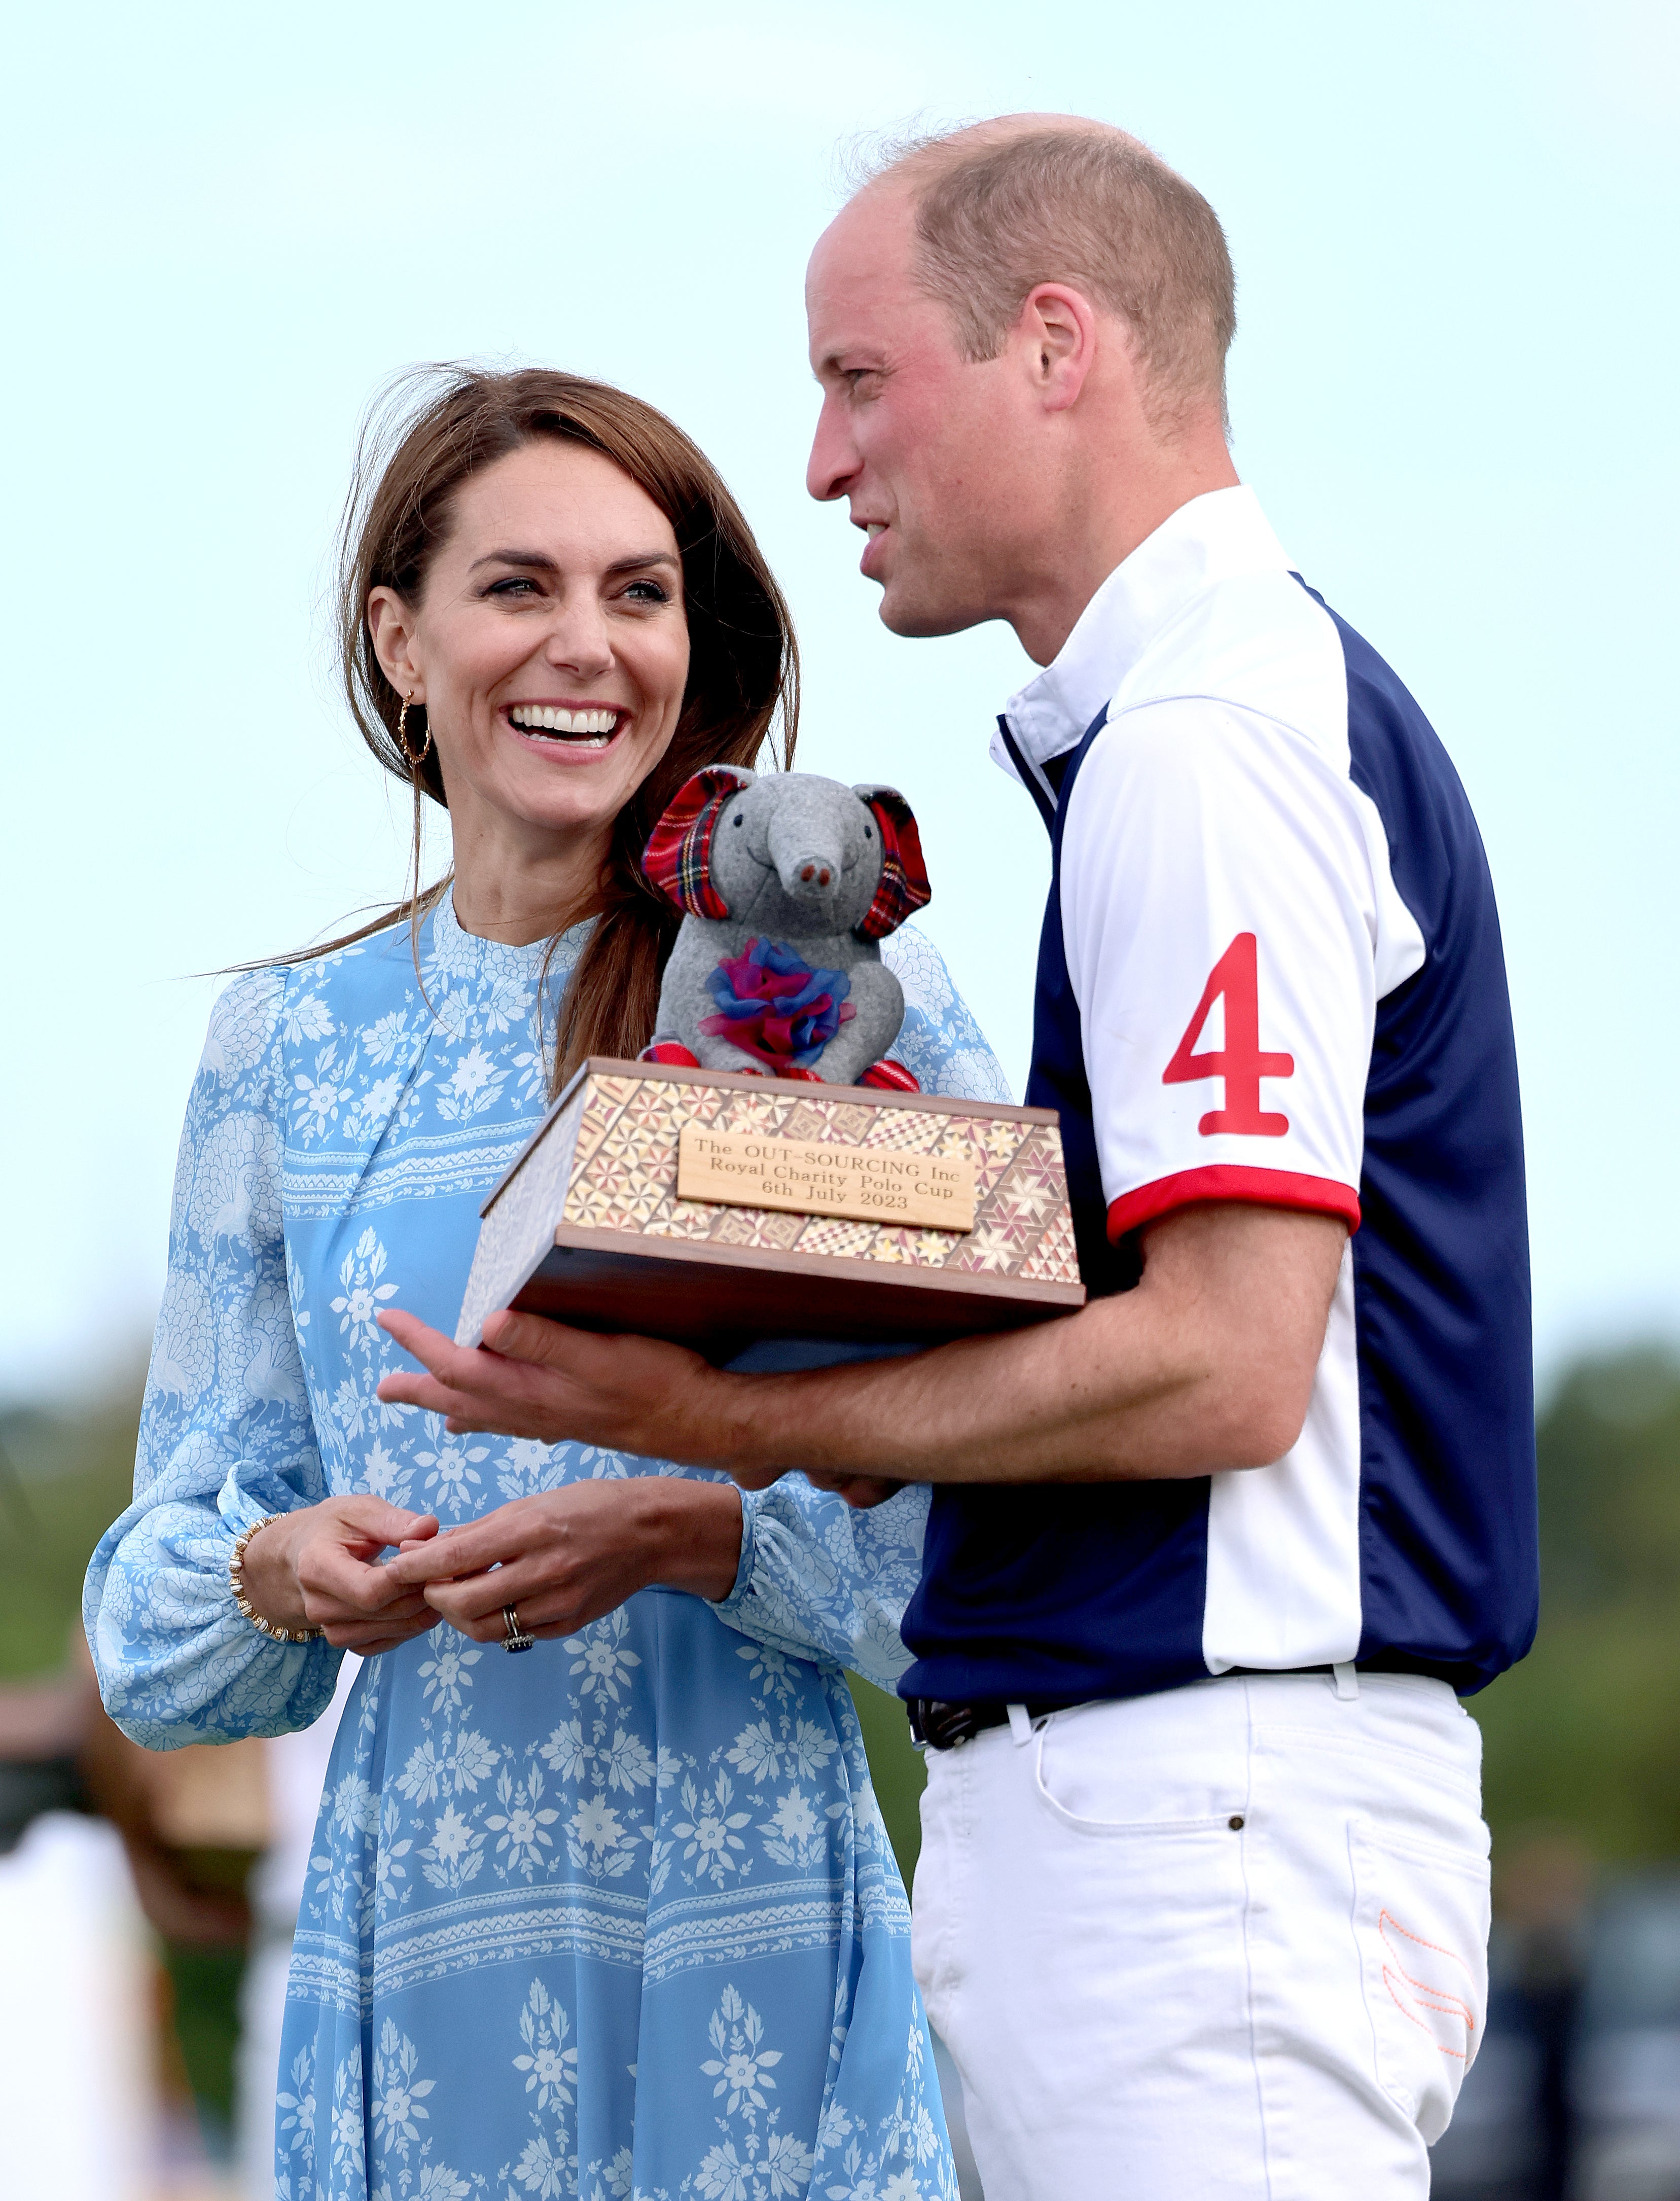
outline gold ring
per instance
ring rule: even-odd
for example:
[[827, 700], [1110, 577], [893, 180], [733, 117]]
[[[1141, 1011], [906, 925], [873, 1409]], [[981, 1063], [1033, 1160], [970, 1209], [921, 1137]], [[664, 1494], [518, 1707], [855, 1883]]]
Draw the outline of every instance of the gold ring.
[[516, 1608], [510, 1605], [502, 1609], [505, 1633], [502, 1648], [509, 1652], [521, 1652], [532, 1647], [536, 1639], [521, 1629]]

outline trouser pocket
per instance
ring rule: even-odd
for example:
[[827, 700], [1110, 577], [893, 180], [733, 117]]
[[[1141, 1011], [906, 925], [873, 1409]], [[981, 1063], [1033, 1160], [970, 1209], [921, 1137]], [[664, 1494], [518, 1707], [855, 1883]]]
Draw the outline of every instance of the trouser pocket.
[[1479, 1853], [1372, 1832], [1368, 1822], [1355, 1821], [1348, 1831], [1354, 1899], [1354, 1922], [1379, 2085], [1415, 2123], [1426, 2145], [1433, 2145], [1448, 2125], [1464, 2075], [1479, 2045], [1487, 2007], [1487, 1946], [1490, 1912], [1489, 1860]]

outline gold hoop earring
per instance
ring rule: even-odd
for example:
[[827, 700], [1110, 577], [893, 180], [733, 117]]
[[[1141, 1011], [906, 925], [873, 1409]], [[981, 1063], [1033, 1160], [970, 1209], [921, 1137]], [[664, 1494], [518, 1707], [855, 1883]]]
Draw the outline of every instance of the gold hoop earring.
[[405, 694], [400, 710], [397, 737], [397, 743], [411, 769], [417, 771], [424, 762], [432, 746], [432, 737], [428, 718], [424, 741], [417, 754], [410, 750], [405, 734], [410, 697]]

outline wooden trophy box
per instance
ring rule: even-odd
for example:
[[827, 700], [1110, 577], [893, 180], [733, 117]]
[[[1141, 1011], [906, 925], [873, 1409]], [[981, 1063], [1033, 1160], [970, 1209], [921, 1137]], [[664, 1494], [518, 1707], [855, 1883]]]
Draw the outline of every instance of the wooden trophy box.
[[834, 1339], [861, 1344], [924, 1344], [1043, 1321], [1084, 1304], [1057, 1120], [1053, 1111], [638, 1062], [591, 1059], [573, 1079], [486, 1203], [455, 1340], [476, 1346], [490, 1312], [510, 1306], [590, 1329], [655, 1335], [689, 1344], [720, 1360], [757, 1339]]

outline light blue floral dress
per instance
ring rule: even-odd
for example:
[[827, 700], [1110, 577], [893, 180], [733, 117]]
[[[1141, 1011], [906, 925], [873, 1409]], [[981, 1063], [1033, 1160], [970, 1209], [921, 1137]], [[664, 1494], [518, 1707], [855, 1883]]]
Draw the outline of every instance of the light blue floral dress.
[[[956, 2192], [924, 2019], [909, 1969], [908, 1917], [841, 1668], [891, 1688], [907, 1661], [896, 1626], [918, 1576], [927, 1494], [913, 1489], [861, 1516], [793, 1476], [745, 1503], [741, 1570], [725, 1602], [650, 1588], [575, 1635], [514, 1659], [443, 1628], [363, 1666], [337, 1738], [294, 1953], [279, 2095], [276, 2192], [286, 2201], [671, 2201], [943, 2200]], [[232, 1605], [226, 1564], [237, 1534], [267, 1514], [366, 1490], [458, 1523], [508, 1500], [588, 1477], [696, 1472], [584, 1447], [449, 1435], [438, 1417], [377, 1400], [379, 1378], [404, 1360], [373, 1318], [394, 1304], [452, 1331], [476, 1240], [478, 1205], [542, 1116], [545, 1077], [533, 1021], [543, 947], [507, 948], [463, 933], [446, 899], [420, 930], [419, 983], [406, 926], [309, 964], [238, 977], [220, 998], [190, 1103], [174, 1194], [168, 1275], [144, 1408], [134, 1503], [102, 1541], [89, 1573], [85, 1613], [106, 1704], [129, 1735], [153, 1748], [303, 1728], [328, 1705], [342, 1655], [320, 1641], [283, 1646], [254, 1631]], [[886, 943], [909, 1004], [899, 1052], [928, 1090], [1005, 1099], [1002, 1074], [930, 942], [910, 930]], [[549, 983], [562, 986], [584, 934], [561, 941]]]

